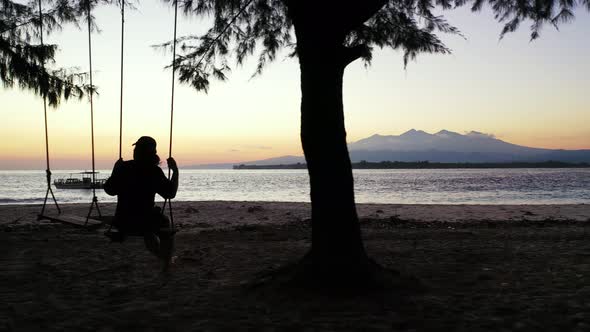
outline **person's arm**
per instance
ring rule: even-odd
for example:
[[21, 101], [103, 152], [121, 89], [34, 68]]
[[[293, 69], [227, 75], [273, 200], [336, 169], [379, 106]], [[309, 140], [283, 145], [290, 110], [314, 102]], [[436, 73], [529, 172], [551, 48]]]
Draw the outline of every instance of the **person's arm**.
[[161, 176], [160, 182], [159, 189], [157, 193], [161, 196], [166, 199], [173, 199], [176, 195], [178, 188], [179, 173], [177, 165], [173, 158], [167, 158], [168, 168], [172, 171], [172, 175], [170, 181], [165, 177], [162, 171], [160, 172]]
[[103, 187], [103, 188], [108, 195], [114, 196], [118, 194], [119, 192], [120, 175], [123, 164], [123, 160], [119, 159], [115, 164], [112, 171], [111, 175], [106, 181]]

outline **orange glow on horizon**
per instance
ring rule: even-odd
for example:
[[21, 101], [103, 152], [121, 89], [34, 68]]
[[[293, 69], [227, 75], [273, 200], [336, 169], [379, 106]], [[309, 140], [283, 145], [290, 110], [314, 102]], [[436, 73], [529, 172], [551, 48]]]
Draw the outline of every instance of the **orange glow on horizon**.
[[[547, 28], [540, 39], [530, 42], [530, 34], [525, 27], [497, 42], [501, 25], [485, 15], [475, 16], [466, 8], [444, 13], [469, 39], [441, 35], [442, 40], [454, 51], [452, 56], [422, 54], [404, 70], [402, 53], [396, 51], [375, 49], [370, 67], [366, 68], [361, 61], [353, 62], [345, 71], [343, 89], [346, 127], [349, 143], [375, 134], [398, 135], [412, 128], [434, 133], [442, 129], [463, 133], [471, 130], [493, 134], [506, 142], [530, 147], [553, 149], [590, 149], [590, 101], [586, 83], [590, 74], [589, 15], [580, 13], [574, 22], [560, 27], [560, 32]], [[198, 92], [186, 85], [176, 83], [173, 154], [180, 166], [186, 165], [251, 161], [287, 155], [302, 155], [299, 132], [301, 95], [299, 63], [282, 52], [262, 75], [252, 79], [256, 66], [256, 58], [234, 68], [227, 82], [212, 81], [209, 93]], [[159, 155], [164, 161], [168, 155], [168, 131], [170, 127], [170, 71], [163, 68], [170, 63], [171, 55], [153, 51], [149, 45], [170, 39], [170, 24], [173, 18], [169, 5], [152, 0], [144, 2], [126, 18], [126, 48], [123, 142], [123, 159], [132, 158], [132, 144], [139, 136], [148, 135], [157, 139]], [[119, 131], [119, 53], [112, 50], [118, 49], [119, 25], [108, 24], [119, 14], [115, 7], [101, 7], [96, 9], [96, 21], [102, 31], [93, 40], [94, 82], [100, 94], [94, 99], [95, 144], [97, 168], [110, 168], [118, 157]], [[27, 90], [0, 88], [0, 169], [45, 169], [45, 149], [42, 99]], [[88, 99], [68, 101], [48, 112], [49, 145], [52, 168], [86, 169], [90, 168], [90, 119]], [[54, 67], [77, 67], [88, 70], [87, 35], [70, 25], [48, 36], [48, 42], [60, 44]], [[179, 35], [193, 34], [204, 28], [202, 21], [180, 18]]]
[[[193, 165], [225, 163], [235, 163], [259, 160], [287, 155], [303, 155], [299, 141], [288, 142], [284, 141], [272, 146], [245, 144], [237, 144], [232, 140], [213, 145], [210, 139], [209, 144], [196, 144], [194, 139], [184, 138], [183, 142], [178, 139], [174, 146], [173, 155], [181, 167]], [[43, 142], [38, 139], [36, 141], [31, 138], [20, 142], [0, 142], [0, 152], [1, 156], [0, 169], [45, 169], [45, 154]], [[50, 152], [50, 161], [53, 169], [91, 169], [90, 143], [72, 146], [71, 141], [83, 141], [87, 138], [68, 139], [62, 138], [53, 140]], [[579, 149], [590, 149], [590, 140], [581, 140], [575, 137], [564, 137], [557, 139], [520, 136], [512, 138], [505, 136], [497, 138], [514, 144], [537, 148], [578, 150]], [[97, 144], [95, 157], [97, 169], [109, 169], [118, 157], [118, 144], [103, 145]], [[158, 146], [160, 156], [162, 160], [162, 167], [165, 167], [165, 160], [168, 156], [167, 142]], [[132, 158], [132, 149], [131, 142], [127, 148], [123, 147], [123, 158], [127, 160]], [[357, 139], [368, 137], [364, 136]]]

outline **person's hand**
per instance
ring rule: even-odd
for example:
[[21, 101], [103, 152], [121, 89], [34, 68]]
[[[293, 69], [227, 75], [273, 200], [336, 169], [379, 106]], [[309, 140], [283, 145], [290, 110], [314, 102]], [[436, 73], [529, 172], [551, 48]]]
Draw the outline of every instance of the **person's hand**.
[[174, 172], [178, 172], [178, 168], [176, 162], [174, 158], [171, 157], [167, 159], [168, 168], [172, 170]]

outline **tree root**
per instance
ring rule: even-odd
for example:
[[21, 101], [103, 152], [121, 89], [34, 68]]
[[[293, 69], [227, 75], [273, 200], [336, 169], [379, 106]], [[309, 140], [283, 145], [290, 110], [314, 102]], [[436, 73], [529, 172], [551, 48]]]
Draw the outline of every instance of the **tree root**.
[[404, 275], [398, 271], [386, 268], [371, 259], [367, 258], [360, 262], [338, 266], [331, 264], [322, 265], [315, 262], [309, 253], [299, 261], [288, 264], [272, 270], [261, 273], [245, 285], [249, 289], [265, 288], [270, 290], [299, 291], [303, 290], [331, 295], [362, 295], [360, 294], [391, 292], [402, 295], [418, 294], [426, 292], [427, 288], [420, 280], [412, 276]]

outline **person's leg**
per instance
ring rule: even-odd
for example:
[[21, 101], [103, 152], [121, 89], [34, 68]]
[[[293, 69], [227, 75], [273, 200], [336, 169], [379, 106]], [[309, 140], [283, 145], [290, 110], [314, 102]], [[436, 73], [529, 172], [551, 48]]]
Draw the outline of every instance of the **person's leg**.
[[144, 236], [144, 242], [147, 249], [153, 254], [157, 257], [161, 259], [161, 245], [160, 241], [158, 237], [155, 233], [147, 232]]
[[163, 269], [166, 270], [168, 269], [169, 265], [173, 263], [174, 241], [174, 234], [169, 231], [161, 231], [159, 235], [160, 245], [160, 250], [161, 258], [163, 262]]
[[[163, 268], [164, 271], [168, 270], [172, 260], [174, 249], [174, 233], [170, 226], [170, 221], [166, 216], [162, 214], [160, 208], [154, 208], [149, 221], [149, 226], [151, 230], [146, 238], [146, 247], [162, 260]], [[153, 244], [157, 243], [157, 247]], [[158, 251], [151, 251], [156, 250]]]
[[172, 262], [172, 259], [174, 251], [174, 233], [171, 228], [169, 219], [164, 215], [158, 212], [155, 217], [157, 221], [155, 225], [158, 225], [158, 235], [160, 243], [160, 252], [164, 270], [166, 270]]
[[99, 220], [105, 224], [109, 225], [113, 225], [114, 226], [116, 222], [115, 216], [107, 216], [103, 215], [98, 217], [92, 217]]

